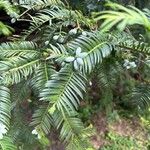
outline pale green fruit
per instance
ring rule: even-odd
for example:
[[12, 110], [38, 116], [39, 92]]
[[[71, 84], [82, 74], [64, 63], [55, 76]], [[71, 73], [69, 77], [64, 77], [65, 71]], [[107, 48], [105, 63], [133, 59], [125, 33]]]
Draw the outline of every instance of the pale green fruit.
[[76, 60], [79, 65], [83, 65], [84, 63], [82, 58], [77, 58]]
[[11, 21], [12, 24], [16, 22], [16, 18], [12, 18]]
[[64, 42], [64, 38], [63, 37], [59, 37], [58, 42], [62, 44]]
[[75, 58], [71, 56], [69, 57], [68, 57], [64, 60], [69, 63], [70, 62], [74, 61]]
[[71, 29], [69, 32], [70, 35], [74, 35], [77, 34], [77, 28], [73, 28], [75, 29]]
[[75, 59], [73, 66], [74, 64], [74, 69], [76, 70], [80, 69], [79, 68], [77, 61]]
[[38, 133], [36, 129], [34, 129], [33, 131], [32, 129], [32, 134], [37, 135], [38, 135]]
[[137, 66], [135, 62], [131, 62], [129, 63], [132, 68], [135, 68]]
[[62, 67], [65, 66], [65, 62], [62, 62], [61, 65]]
[[84, 30], [82, 33], [82, 35], [87, 36], [87, 34]]
[[49, 41], [45, 41], [45, 45], [48, 45], [49, 43]]
[[81, 47], [78, 47], [76, 50], [76, 56], [79, 57], [80, 57], [81, 51], [82, 51]]
[[53, 40], [58, 40], [59, 36], [58, 35], [54, 35], [56, 36], [53, 36]]

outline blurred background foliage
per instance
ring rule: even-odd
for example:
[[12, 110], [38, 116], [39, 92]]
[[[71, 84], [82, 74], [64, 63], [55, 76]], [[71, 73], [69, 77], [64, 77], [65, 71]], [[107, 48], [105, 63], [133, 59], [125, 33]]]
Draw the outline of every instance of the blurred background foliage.
[[[81, 105], [79, 109], [79, 114], [85, 125], [90, 125], [93, 121], [94, 116], [102, 112], [104, 113], [104, 119], [106, 115], [106, 122], [111, 124], [113, 121], [117, 121], [121, 118], [129, 118], [134, 120], [134, 115], [138, 118], [144, 130], [146, 129], [149, 137], [150, 131], [150, 108], [145, 104], [150, 99], [144, 99], [142, 103], [140, 98], [145, 96], [149, 97], [150, 93], [149, 83], [150, 71], [149, 67], [148, 56], [137, 53], [133, 54], [128, 51], [125, 54], [121, 54], [117, 57], [113, 57], [115, 54], [104, 60], [102, 64], [96, 67], [92, 73], [88, 78], [89, 82], [87, 86], [88, 91], [85, 97], [85, 101]], [[20, 38], [27, 38], [23, 36], [24, 30], [28, 31], [30, 26], [29, 18], [41, 9], [40, 7], [34, 8], [34, 4], [39, 1], [33, 0], [0, 0], [0, 42], [13, 41], [17, 40]], [[14, 91], [18, 91], [18, 87], [22, 91], [18, 95], [12, 94], [16, 100], [16, 97], [24, 97], [14, 110], [14, 115], [13, 117], [18, 119], [16, 123], [11, 128], [10, 133], [11, 134], [17, 126], [17, 131], [13, 138], [18, 145], [20, 150], [26, 150], [31, 149], [35, 146], [41, 150], [45, 149], [49, 142], [53, 145], [53, 141], [48, 141], [46, 137], [43, 137], [43, 140], [39, 142], [37, 138], [35, 139], [34, 135], [31, 135], [31, 128], [27, 128], [28, 122], [25, 120], [30, 120], [33, 110], [32, 111], [33, 106], [38, 107], [39, 102], [37, 104], [34, 96], [35, 93], [30, 93], [26, 84], [23, 81], [17, 88], [16, 86], [11, 87]], [[138, 145], [139, 149], [143, 149], [143, 145], [148, 149], [149, 145], [147, 141], [139, 144], [137, 138], [135, 141], [133, 138], [117, 135], [111, 131], [107, 130], [106, 131], [104, 138], [109, 141], [108, 145], [102, 147], [102, 150], [114, 150], [129, 149]], [[108, 7], [105, 7], [107, 0], [63, 0], [67, 7], [73, 10], [78, 10], [83, 13], [86, 17], [92, 17], [92, 12], [100, 12], [104, 10], [108, 10]], [[55, 34], [73, 40], [79, 35], [70, 36], [65, 33], [77, 26], [67, 26], [67, 29], [61, 29], [58, 27], [60, 24], [51, 28], [47, 27], [45, 31], [41, 26], [37, 36], [31, 34], [27, 40], [33, 40], [40, 43], [43, 46], [47, 40], [52, 39]], [[149, 35], [140, 25], [134, 25], [124, 30], [130, 34], [136, 39], [142, 42], [148, 42], [149, 46]], [[150, 0], [111, 0], [111, 2], [115, 2], [125, 6], [132, 5], [142, 10], [146, 8], [150, 8]], [[138, 64], [139, 67], [128, 70], [123, 67], [124, 62], [121, 60], [125, 60], [128, 58], [130, 62]], [[86, 31], [90, 29], [84, 24], [82, 28]], [[125, 35], [120, 34], [119, 38], [121, 39]], [[61, 44], [66, 42], [57, 41]], [[80, 30], [77, 34], [81, 34]], [[41, 34], [45, 36], [40, 37]], [[20, 98], [17, 99], [19, 102]]]

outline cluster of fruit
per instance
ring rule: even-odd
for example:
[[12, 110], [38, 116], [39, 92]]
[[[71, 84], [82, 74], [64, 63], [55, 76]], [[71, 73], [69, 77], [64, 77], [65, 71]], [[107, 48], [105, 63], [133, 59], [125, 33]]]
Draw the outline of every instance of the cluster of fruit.
[[87, 52], [82, 52], [82, 49], [79, 47], [78, 47], [75, 52], [75, 56], [70, 56], [65, 59], [65, 62], [68, 63], [73, 63], [74, 69], [77, 70], [78, 70], [80, 66], [84, 64], [84, 63], [83, 59], [87, 56]]
[[123, 66], [127, 69], [133, 68], [137, 67], [136, 63], [134, 61], [130, 62], [129, 60], [125, 59], [124, 62]]
[[[61, 44], [65, 43], [65, 42], [67, 38], [68, 37], [58, 34], [60, 35], [55, 35], [53, 36], [53, 40]], [[78, 28], [73, 28], [75, 29], [71, 29], [68, 34], [69, 36], [73, 36], [77, 34], [78, 34], [79, 30], [78, 32]], [[84, 31], [82, 31], [82, 35], [86, 36], [88, 34]]]

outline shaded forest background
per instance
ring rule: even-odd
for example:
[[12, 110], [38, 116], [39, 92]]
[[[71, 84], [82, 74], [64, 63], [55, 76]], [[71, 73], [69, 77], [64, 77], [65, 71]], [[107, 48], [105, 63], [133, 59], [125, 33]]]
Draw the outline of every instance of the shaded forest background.
[[[0, 36], [0, 70], [1, 76], [0, 81], [2, 86], [7, 85], [6, 87], [10, 89], [12, 118], [9, 118], [11, 126], [8, 135], [12, 140], [10, 145], [14, 142], [17, 148], [10, 146], [10, 150], [30, 150], [61, 150], [65, 149], [70, 150], [80, 150], [80, 144], [86, 142], [83, 146], [85, 150], [150, 150], [150, 74], [149, 65], [150, 43], [150, 32], [141, 25], [136, 23], [128, 26], [120, 30], [114, 26], [107, 32], [98, 34], [101, 29], [102, 21], [92, 22], [95, 14], [103, 11], [114, 10], [105, 5], [109, 1], [103, 0], [62, 0], [65, 6], [58, 3], [54, 3], [53, 13], [48, 15], [56, 15], [51, 21], [45, 19], [46, 10], [50, 10], [51, 5], [41, 7], [33, 8], [32, 0], [26, 5], [25, 0], [10, 0], [9, 5], [12, 10], [11, 14], [3, 5], [0, 5], [0, 22], [2, 22]], [[136, 7], [143, 12], [150, 9], [150, 0], [110, 0], [114, 2], [130, 9], [129, 5]], [[87, 58], [87, 67], [79, 55], [90, 54], [91, 47], [95, 50], [99, 44], [107, 41], [106, 45], [100, 49], [104, 50], [108, 48], [110, 52], [109, 58], [107, 53], [100, 54], [96, 52]], [[18, 71], [24, 63], [39, 58], [40, 56], [40, 63], [25, 70]], [[65, 90], [59, 88], [67, 87], [67, 81], [71, 85], [70, 89], [64, 94], [56, 95]], [[63, 103], [56, 104], [56, 97], [61, 99], [61, 97], [68, 99]], [[51, 95], [46, 95], [50, 89], [59, 91], [54, 92], [55, 96]], [[28, 54], [23, 51], [14, 53], [13, 50], [31, 50]], [[9, 77], [10, 70], [16, 66], [20, 68], [15, 70]], [[6, 89], [0, 88], [0, 94], [6, 94]], [[70, 73], [77, 73], [73, 79], [69, 78]], [[39, 20], [35, 18], [41, 13], [45, 14]], [[80, 134], [83, 134], [84, 140], [78, 141]], [[78, 57], [81, 61], [75, 67], [75, 62]], [[81, 132], [86, 125], [87, 135]], [[66, 10], [59, 15], [57, 7], [61, 10]], [[49, 96], [53, 99], [52, 103], [48, 103]], [[31, 52], [36, 49], [40, 55]], [[72, 97], [74, 101], [70, 102], [68, 97]], [[51, 83], [51, 74], [54, 74], [53, 79]], [[77, 118], [81, 118], [83, 126]], [[86, 67], [80, 70], [80, 65]], [[65, 62], [69, 67], [65, 69]], [[1, 95], [2, 99], [3, 97], [5, 101], [5, 95]], [[149, 21], [149, 15], [145, 14]], [[6, 41], [11, 44], [5, 45]], [[11, 51], [9, 55], [6, 50]], [[7, 66], [3, 65], [5, 60]], [[83, 83], [86, 77], [87, 82]], [[54, 128], [49, 124], [54, 124]], [[85, 73], [80, 74], [81, 70]], [[9, 78], [5, 79], [7, 74]], [[68, 91], [73, 88], [72, 92]], [[20, 42], [24, 42], [21, 46]], [[14, 63], [14, 66], [9, 65]], [[63, 110], [61, 115], [60, 110]], [[67, 15], [68, 12], [70, 19]], [[78, 104], [81, 99], [83, 100]], [[12, 56], [12, 60], [9, 61]], [[99, 64], [102, 60], [102, 64]], [[3, 122], [1, 118], [0, 122]]]

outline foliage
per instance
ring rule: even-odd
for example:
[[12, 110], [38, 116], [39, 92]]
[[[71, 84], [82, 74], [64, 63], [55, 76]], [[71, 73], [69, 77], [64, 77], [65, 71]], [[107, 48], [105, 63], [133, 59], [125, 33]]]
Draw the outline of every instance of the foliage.
[[140, 118], [143, 126], [149, 130], [150, 133], [150, 117], [149, 112], [150, 114], [150, 109], [147, 109], [149, 110], [145, 112], [140, 115]]
[[102, 31], [106, 31], [110, 29], [114, 26], [117, 25], [117, 28], [122, 31], [123, 30], [124, 30], [127, 25], [130, 25], [137, 24], [145, 26], [146, 29], [149, 30], [150, 23], [148, 18], [143, 12], [136, 8], [132, 6], [131, 6], [128, 8], [125, 7], [115, 3], [108, 3], [106, 6], [110, 7], [115, 10], [112, 10], [104, 11], [95, 14], [95, 21], [101, 20], [103, 19], [105, 20], [101, 26]]
[[[17, 11], [17, 9], [12, 5], [11, 4], [9, 1], [5, 0], [0, 0], [0, 10], [4, 10], [11, 18], [16, 17], [18, 16]], [[11, 34], [12, 31], [14, 31], [13, 28], [5, 24], [1, 21], [0, 22], [0, 35], [2, 35], [2, 34], [7, 36]]]
[[[46, 149], [49, 144], [48, 138], [50, 133], [55, 129], [59, 132], [60, 138], [67, 150], [80, 150], [92, 147], [87, 138], [93, 134], [93, 130], [91, 126], [86, 127], [82, 121], [78, 112], [82, 101], [86, 101], [85, 94], [87, 91], [87, 86], [90, 79], [94, 87], [96, 81], [98, 89], [97, 93], [101, 92], [101, 103], [107, 112], [111, 113], [113, 105], [114, 90], [119, 82], [124, 78], [132, 79], [132, 73], [145, 64], [145, 59], [149, 60], [150, 50], [149, 45], [145, 42], [140, 41], [127, 32], [121, 32], [117, 31], [104, 33], [98, 28], [109, 29], [119, 22], [119, 29], [124, 29], [128, 23], [126, 19], [133, 18], [131, 24], [139, 23], [148, 29], [150, 23], [148, 17], [141, 11], [133, 7], [126, 8], [117, 4], [108, 4], [122, 11], [121, 21], [117, 11], [106, 11], [98, 13], [95, 18], [84, 15], [80, 10], [71, 9], [66, 1], [62, 2], [59, 0], [44, 0], [32, 1], [29, 0], [25, 1], [20, 1], [16, 4], [25, 9], [20, 16], [13, 16], [13, 23], [24, 21], [30, 22], [30, 26], [21, 33], [21, 38], [16, 41], [7, 42], [0, 45], [0, 106], [1, 110], [0, 115], [0, 123], [6, 128], [8, 136], [12, 137], [14, 143], [21, 149], [26, 149], [29, 144], [34, 149], [34, 142], [37, 143], [37, 148]], [[125, 95], [129, 100], [133, 97], [138, 97], [134, 103], [136, 108], [140, 107], [144, 110], [149, 104], [149, 90], [145, 89], [149, 86], [149, 82], [133, 79], [135, 83], [127, 89]], [[4, 137], [0, 142], [4, 141], [4, 149], [15, 149], [8, 137], [5, 139], [4, 131], [2, 132]], [[128, 65], [124, 65], [124, 59], [129, 59], [130, 68], [127, 68]], [[100, 27], [97, 20], [106, 19]], [[26, 136], [21, 138], [20, 128]], [[125, 94], [118, 91], [118, 95], [121, 97]], [[27, 140], [29, 136], [34, 141]], [[114, 15], [113, 20], [108, 19]], [[143, 56], [141, 61], [139, 56]], [[140, 89], [142, 84], [143, 90]], [[25, 126], [28, 126], [27, 130]]]
[[136, 150], [141, 149], [145, 149], [145, 147], [138, 141], [137, 140], [130, 137], [126, 137], [116, 134], [112, 132], [109, 132], [107, 136], [107, 138], [110, 142], [111, 143], [107, 145], [102, 147], [102, 148], [99, 149], [102, 150], [114, 150], [119, 149], [117, 150], [121, 149], [125, 149], [132, 150], [132, 149]]

